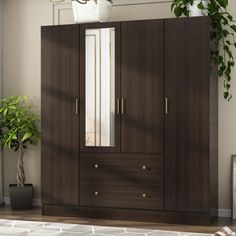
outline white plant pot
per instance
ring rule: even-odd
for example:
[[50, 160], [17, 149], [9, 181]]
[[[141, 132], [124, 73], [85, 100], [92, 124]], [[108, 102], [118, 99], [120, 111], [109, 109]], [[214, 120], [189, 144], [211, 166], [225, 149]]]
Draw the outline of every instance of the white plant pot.
[[87, 4], [82, 4], [74, 0], [72, 0], [72, 4], [73, 10], [74, 19], [75, 23], [80, 23], [99, 22], [105, 22], [109, 20], [112, 4], [112, 3], [106, 0], [96, 0], [98, 1], [92, 0], [88, 1]]
[[[193, 5], [190, 5], [190, 3], [188, 9], [189, 11], [189, 15], [190, 17], [199, 16], [207, 15], [208, 14], [207, 10], [202, 11], [202, 10], [198, 8], [198, 4], [202, 1], [200, 0], [194, 0]], [[208, 0], [203, 0], [202, 2], [205, 8], [207, 6], [208, 2]]]

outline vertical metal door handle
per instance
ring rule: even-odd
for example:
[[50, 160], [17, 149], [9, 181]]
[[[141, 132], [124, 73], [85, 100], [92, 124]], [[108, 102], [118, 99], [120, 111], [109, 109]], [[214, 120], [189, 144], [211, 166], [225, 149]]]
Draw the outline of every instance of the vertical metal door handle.
[[121, 114], [120, 113], [120, 98], [117, 98], [117, 115]]
[[168, 98], [166, 96], [165, 101], [165, 114], [168, 114]]
[[76, 98], [75, 101], [75, 113], [77, 116], [79, 112], [78, 105], [78, 98]]
[[124, 98], [122, 98], [121, 101], [121, 114], [124, 115]]

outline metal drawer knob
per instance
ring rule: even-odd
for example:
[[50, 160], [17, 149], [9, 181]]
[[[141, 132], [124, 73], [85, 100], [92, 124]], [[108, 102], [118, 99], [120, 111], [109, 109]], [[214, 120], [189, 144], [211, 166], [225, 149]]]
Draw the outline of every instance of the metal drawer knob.
[[98, 166], [100, 165], [96, 164], [95, 163], [94, 168], [98, 169], [100, 167]]
[[143, 165], [142, 168], [142, 170], [145, 170], [150, 171], [151, 169], [151, 168], [145, 165]]
[[142, 195], [143, 198], [146, 198], [147, 196], [144, 192]]
[[96, 191], [94, 194], [96, 195], [94, 196], [98, 196], [99, 194], [100, 193]]

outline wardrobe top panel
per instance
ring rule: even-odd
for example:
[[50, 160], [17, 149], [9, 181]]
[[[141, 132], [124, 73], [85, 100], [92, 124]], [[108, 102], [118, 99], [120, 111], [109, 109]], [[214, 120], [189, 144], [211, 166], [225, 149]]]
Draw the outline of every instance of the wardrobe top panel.
[[153, 21], [162, 21], [164, 22], [168, 20], [183, 21], [190, 21], [195, 19], [195, 20], [199, 18], [206, 18], [206, 22], [208, 22], [210, 21], [210, 17], [206, 16], [201, 16], [199, 17], [188, 17], [174, 18], [156, 19], [151, 19], [128, 21], [123, 21], [105, 22], [95, 22], [89, 23], [77, 24], [73, 24], [55, 25], [49, 25], [41, 26], [42, 28], [47, 27], [58, 27], [73, 26], [78, 26], [78, 27], [83, 25], [84, 26], [102, 27], [106, 27], [106, 25], [109, 25], [115, 23], [115, 24], [119, 23], [130, 22], [136, 22]]

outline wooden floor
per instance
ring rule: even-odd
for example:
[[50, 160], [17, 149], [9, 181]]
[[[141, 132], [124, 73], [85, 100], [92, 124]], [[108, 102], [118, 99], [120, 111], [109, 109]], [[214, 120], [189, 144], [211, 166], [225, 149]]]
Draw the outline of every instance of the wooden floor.
[[200, 226], [182, 225], [178, 225], [162, 223], [146, 223], [126, 221], [121, 221], [94, 219], [84, 219], [72, 217], [67, 217], [45, 216], [41, 216], [41, 208], [35, 208], [31, 210], [25, 211], [12, 211], [10, 207], [0, 207], [0, 219], [24, 220], [52, 222], [68, 223], [81, 224], [97, 225], [106, 226], [125, 227], [144, 228], [157, 229], [161, 230], [174, 231], [193, 232], [206, 233], [213, 233], [219, 230], [223, 226], [229, 226], [232, 230], [236, 231], [236, 221], [232, 221], [228, 218], [220, 218], [210, 226]]

